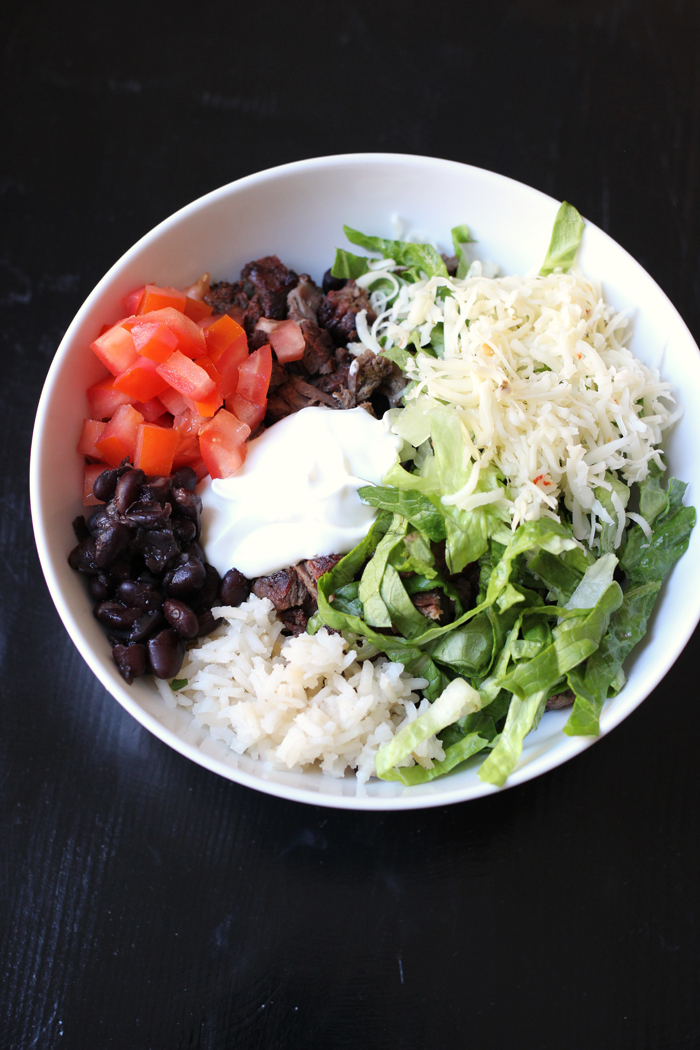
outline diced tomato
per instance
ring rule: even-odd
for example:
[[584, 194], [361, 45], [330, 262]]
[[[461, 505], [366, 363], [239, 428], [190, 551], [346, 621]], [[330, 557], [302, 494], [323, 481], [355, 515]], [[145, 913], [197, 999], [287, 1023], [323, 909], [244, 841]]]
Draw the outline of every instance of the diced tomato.
[[105, 324], [101, 327], [99, 335], [101, 336], [106, 332], [113, 326], [109, 324]]
[[270, 345], [266, 345], [253, 352], [239, 368], [239, 378], [236, 392], [248, 400], [258, 404], [263, 404], [266, 398], [271, 376], [272, 366], [272, 357]]
[[201, 457], [189, 463], [189, 465], [196, 471], [198, 481], [200, 481], [208, 475], [208, 469], [204, 461]]
[[224, 314], [216, 319], [205, 331], [207, 351], [215, 362], [213, 351], [221, 351], [235, 342], [243, 341], [247, 348], [247, 338], [244, 330], [230, 315]]
[[174, 417], [173, 426], [183, 437], [196, 437], [199, 433], [206, 420], [198, 414], [194, 408], [187, 408], [185, 411]]
[[163, 322], [154, 322], [142, 321], [136, 323], [132, 328], [132, 334], [137, 354], [162, 364], [179, 346], [178, 336]]
[[130, 405], [122, 405], [117, 410], [112, 418], [107, 424], [100, 438], [94, 445], [102, 458], [109, 466], [117, 467], [126, 456], [133, 462], [138, 426], [144, 421], [143, 416]]
[[213, 315], [203, 318], [196, 322], [198, 327], [205, 330], [213, 324], [218, 320], [220, 315], [213, 314]]
[[110, 376], [88, 388], [87, 393], [90, 415], [94, 419], [108, 419], [112, 417], [119, 406], [124, 404], [133, 403], [134, 399], [127, 394], [114, 389], [115, 378]]
[[130, 366], [138, 357], [133, 337], [120, 321], [91, 344], [91, 349], [114, 375], [118, 375]]
[[208, 399], [214, 392], [217, 387], [205, 370], [177, 350], [165, 363], [156, 366], [157, 373], [172, 387], [184, 396], [190, 398], [195, 401]]
[[301, 328], [292, 320], [276, 321], [262, 317], [256, 325], [256, 329], [264, 331], [269, 335], [270, 342], [278, 359], [283, 364], [290, 361], [301, 360], [304, 354], [305, 342]]
[[144, 315], [138, 319], [138, 323], [165, 323], [178, 340], [177, 349], [187, 357], [194, 358], [201, 356], [207, 353], [206, 343], [204, 333], [193, 320], [171, 307], [160, 310], [156, 310]]
[[107, 424], [104, 422], [92, 419], [84, 419], [77, 450], [81, 454], [90, 458], [99, 460], [101, 457], [99, 451], [95, 448], [95, 443], [101, 436]]
[[248, 424], [252, 433], [263, 420], [265, 416], [267, 408], [267, 399], [261, 404], [250, 401], [236, 392], [232, 397], [226, 399], [226, 408], [231, 412], [242, 422]]
[[204, 356], [196, 360], [196, 364], [203, 368], [215, 383], [215, 391], [206, 399], [194, 402], [198, 414], [203, 417], [211, 417], [223, 403], [223, 396], [221, 393], [221, 377], [217, 369], [208, 357]]
[[[244, 330], [230, 318], [225, 317], [221, 319], [230, 323], [225, 330], [226, 335], [233, 334], [233, 339], [227, 345], [216, 345], [222, 341], [215, 336], [212, 340], [207, 336], [208, 355], [221, 375], [221, 390], [225, 399], [236, 391], [239, 375], [239, 368], [246, 360], [248, 356], [248, 349], [247, 340]], [[207, 332], [207, 334], [221, 322], [217, 321]], [[235, 326], [234, 330], [229, 326]]]
[[93, 496], [93, 486], [96, 479], [107, 467], [107, 464], [101, 462], [96, 464], [86, 464], [84, 474], [84, 488], [83, 503], [87, 506], [93, 506], [103, 503]]
[[171, 387], [168, 388], [160, 394], [158, 398], [169, 412], [175, 417], [179, 415], [195, 404]]
[[145, 294], [146, 286], [144, 285], [128, 294], [122, 301], [125, 310], [128, 315], [134, 315], [140, 312], [139, 309], [142, 303]]
[[133, 402], [134, 408], [143, 416], [145, 423], [152, 423], [161, 418], [166, 412], [165, 407], [158, 397], [154, 397], [146, 402]]
[[222, 408], [215, 416], [202, 427], [199, 437], [201, 455], [212, 478], [225, 478], [236, 472], [244, 462], [247, 448], [246, 440], [250, 433], [250, 427], [240, 421], [232, 413]]
[[184, 312], [186, 316], [196, 322], [208, 317], [213, 313], [213, 308], [208, 304], [203, 301], [186, 296], [185, 303]]
[[172, 467], [174, 453], [179, 443], [180, 438], [177, 431], [153, 425], [145, 422], [138, 427], [135, 450], [134, 465], [143, 470], [146, 474], [162, 476], [170, 474]]
[[156, 362], [151, 359], [137, 356], [136, 361], [115, 379], [114, 388], [128, 394], [137, 401], [146, 402], [155, 397], [167, 389], [168, 381], [156, 371], [159, 367]]
[[139, 305], [138, 313], [144, 315], [153, 311], [158, 311], [165, 308], [172, 308], [180, 312], [184, 312], [186, 298], [185, 293], [172, 287], [161, 287], [153, 285], [145, 285], [144, 295]]

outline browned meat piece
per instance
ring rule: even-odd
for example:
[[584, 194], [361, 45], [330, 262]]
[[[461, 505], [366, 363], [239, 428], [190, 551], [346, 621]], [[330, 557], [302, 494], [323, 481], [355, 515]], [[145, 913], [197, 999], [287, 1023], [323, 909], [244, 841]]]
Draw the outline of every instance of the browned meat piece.
[[279, 363], [273, 354], [272, 363], [272, 370], [268, 393], [272, 393], [281, 385], [285, 382], [288, 377], [288, 375], [283, 365]]
[[322, 404], [332, 408], [337, 408], [338, 404], [335, 398], [307, 382], [297, 375], [288, 375], [287, 380], [276, 390], [276, 396], [286, 402], [292, 411], [297, 411], [307, 406]]
[[363, 408], [371, 417], [377, 418], [374, 407], [371, 401], [361, 401], [357, 407]]
[[297, 636], [302, 634], [306, 631], [309, 615], [305, 609], [300, 607], [278, 611], [278, 617], [285, 625], [286, 629], [290, 631], [292, 635]]
[[287, 305], [288, 317], [296, 321], [307, 320], [316, 323], [318, 318], [318, 309], [324, 293], [306, 273], [299, 276], [299, 283], [287, 294]]
[[393, 363], [388, 359], [382, 356], [377, 356], [373, 351], [368, 349], [356, 358], [350, 367], [348, 378], [348, 388], [358, 401], [368, 400], [371, 396], [393, 372]]
[[286, 317], [286, 303], [287, 295], [296, 284], [298, 279], [296, 274], [285, 266], [275, 254], [248, 263], [241, 272], [241, 279], [244, 285], [252, 285], [253, 294], [249, 294], [250, 298], [255, 300], [260, 309], [260, 316], [281, 320]]
[[424, 615], [434, 621], [441, 621], [445, 615], [446, 611], [442, 605], [442, 596], [440, 590], [435, 590], [414, 594], [410, 597], [414, 606]]
[[349, 280], [341, 290], [330, 290], [320, 303], [318, 314], [319, 324], [330, 332], [336, 343], [343, 345], [357, 338], [355, 323], [356, 315], [362, 310], [367, 310], [367, 323], [372, 324], [377, 317], [370, 305], [369, 299], [364, 289], [359, 288], [354, 280]]
[[341, 387], [341, 388], [334, 392], [333, 396], [336, 400], [338, 407], [342, 410], [354, 409], [357, 405], [356, 399], [349, 389]]
[[457, 270], [459, 261], [456, 255], [448, 256], [444, 253], [442, 253], [442, 258], [450, 276], [454, 276]]
[[387, 398], [391, 407], [396, 407], [402, 398], [404, 389], [407, 383], [407, 378], [398, 366], [392, 362], [392, 369], [391, 374], [384, 379], [379, 390], [380, 393], [384, 394]]
[[566, 691], [556, 694], [548, 698], [545, 705], [545, 710], [559, 710], [573, 705], [575, 698], [573, 691], [567, 689]]
[[350, 363], [344, 363], [328, 374], [319, 376], [314, 378], [313, 384], [318, 389], [328, 393], [336, 393], [343, 390], [348, 394], [348, 379]]
[[275, 394], [268, 398], [265, 420], [265, 425], [270, 426], [293, 413], [293, 410], [287, 402]]
[[252, 585], [252, 591], [259, 598], [268, 597], [277, 611], [285, 610], [302, 605], [309, 596], [306, 586], [293, 566], [266, 576], [255, 579]]
[[335, 364], [333, 357], [333, 342], [328, 332], [318, 326], [314, 320], [302, 319], [299, 324], [305, 340], [305, 348], [302, 363], [304, 369], [309, 375], [326, 374], [332, 372]]
[[231, 283], [223, 281], [211, 285], [209, 292], [204, 297], [204, 301], [213, 308], [215, 313], [228, 313], [241, 323], [249, 304], [249, 299], [242, 282]]
[[308, 591], [315, 600], [318, 596], [317, 582], [320, 577], [331, 569], [344, 556], [340, 554], [335, 554], [327, 556], [322, 556], [299, 563], [295, 568], [297, 573], [304, 583]]

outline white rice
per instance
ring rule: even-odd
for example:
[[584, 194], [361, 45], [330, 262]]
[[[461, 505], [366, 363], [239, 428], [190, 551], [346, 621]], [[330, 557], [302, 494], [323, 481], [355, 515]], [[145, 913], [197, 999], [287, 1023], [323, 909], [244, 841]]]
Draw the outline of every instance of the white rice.
[[[403, 665], [376, 656], [376, 649], [357, 642], [352, 649], [342, 636], [321, 629], [316, 635], [281, 636], [284, 625], [277, 619], [271, 601], [253, 596], [239, 607], [213, 608], [213, 614], [226, 622], [188, 651], [178, 678], [187, 680], [187, 686], [174, 692], [167, 682], [156, 680], [162, 696], [171, 707], [174, 701], [190, 710], [196, 722], [238, 754], [246, 752], [279, 768], [298, 770], [317, 764], [326, 773], [341, 778], [347, 769], [357, 770], [357, 780], [363, 782], [376, 773], [374, 762], [377, 749], [429, 706], [414, 691], [427, 685], [427, 680], [404, 673]], [[420, 746], [413, 758], [428, 767], [445, 756], [440, 741], [433, 737]]]

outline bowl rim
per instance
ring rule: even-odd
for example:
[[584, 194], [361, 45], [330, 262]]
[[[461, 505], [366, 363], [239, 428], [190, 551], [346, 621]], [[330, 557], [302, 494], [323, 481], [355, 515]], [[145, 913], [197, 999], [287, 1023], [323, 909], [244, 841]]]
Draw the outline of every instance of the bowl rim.
[[[458, 161], [415, 154], [367, 151], [308, 158], [270, 167], [242, 177], [210, 191], [176, 210], [148, 231], [114, 262], [83, 302], [58, 345], [43, 384], [32, 433], [29, 479], [31, 513], [35, 542], [47, 587], [69, 637], [104, 688], [145, 728], [165, 744], [211, 772], [246, 787], [290, 801], [365, 812], [421, 809], [467, 801], [512, 788], [559, 766], [604, 737], [639, 706], [666, 675], [686, 645], [700, 619], [700, 587], [694, 608], [663, 659], [646, 681], [643, 695], [632, 697], [611, 711], [608, 705], [602, 713], [600, 734], [596, 737], [570, 737], [565, 735], [553, 746], [513, 771], [502, 788], [481, 782], [471, 786], [443, 790], [434, 794], [419, 794], [407, 789], [392, 798], [364, 794], [332, 795], [264, 779], [239, 768], [228, 765], [178, 736], [125, 692], [118, 694], [97, 653], [85, 638], [65, 600], [50, 556], [40, 474], [40, 454], [53, 383], [78, 327], [104, 289], [142, 250], [183, 219], [230, 195], [286, 175], [345, 165], [373, 165], [384, 162], [419, 167], [466, 169], [501, 184], [511, 184], [553, 205], [560, 202], [542, 191], [503, 174]], [[593, 223], [585, 219], [587, 226], [642, 271], [674, 314], [690, 344], [698, 345], [673, 303], [656, 281], [626, 249]]]

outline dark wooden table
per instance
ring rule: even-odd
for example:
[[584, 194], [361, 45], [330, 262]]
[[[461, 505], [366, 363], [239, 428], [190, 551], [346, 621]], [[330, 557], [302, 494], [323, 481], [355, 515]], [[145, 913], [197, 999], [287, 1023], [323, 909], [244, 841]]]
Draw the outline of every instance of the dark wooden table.
[[466, 0], [245, 5], [218, 1], [208, 5], [29, 1], [4, 8], [0, 20], [3, 63], [0, 258], [2, 317], [1, 667], [0, 1050], [233, 1048], [269, 1050], [445, 1050], [452, 1047], [643, 1050], [700, 1047], [698, 848], [699, 667], [696, 636], [665, 680], [623, 726], [572, 762], [513, 791], [460, 806], [401, 814], [363, 815], [285, 803], [221, 780], [188, 762], [146, 733], [98, 684], [71, 645], [47, 594], [32, 541], [27, 485], [30, 433], [41, 385], [57, 344], [81, 301], [116, 258], [154, 224], [196, 196], [257, 169], [308, 156], [370, 149], [439, 155], [493, 169], [570, 201], [629, 250], [663, 286], [697, 337], [700, 333], [700, 5], [694, 0]]

